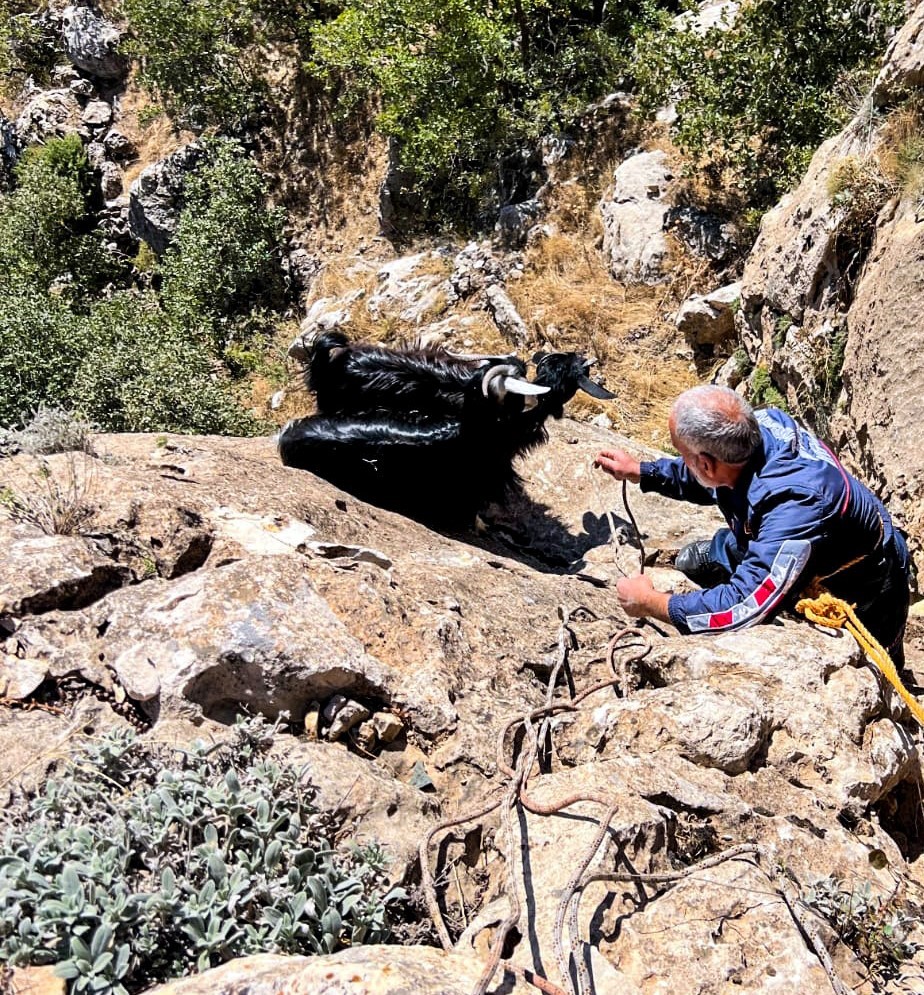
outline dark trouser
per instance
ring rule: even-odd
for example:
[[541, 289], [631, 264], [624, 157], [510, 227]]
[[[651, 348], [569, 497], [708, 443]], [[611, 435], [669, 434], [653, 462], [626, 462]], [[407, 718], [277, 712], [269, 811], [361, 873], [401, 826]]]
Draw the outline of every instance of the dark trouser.
[[[865, 558], [857, 564], [822, 581], [832, 594], [856, 606], [857, 616], [873, 637], [887, 650], [897, 670], [901, 672], [905, 664], [903, 640], [910, 602], [909, 575], [910, 558], [904, 539], [896, 529], [891, 541], [879, 551]], [[710, 557], [731, 575], [743, 558], [745, 551], [739, 545], [731, 529], [719, 529], [711, 541]]]

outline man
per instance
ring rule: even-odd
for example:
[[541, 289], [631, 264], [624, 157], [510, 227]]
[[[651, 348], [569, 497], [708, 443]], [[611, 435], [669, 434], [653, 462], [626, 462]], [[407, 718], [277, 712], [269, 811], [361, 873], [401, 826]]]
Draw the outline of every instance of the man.
[[594, 463], [617, 479], [640, 483], [640, 489], [699, 504], [717, 504], [729, 525], [711, 539], [687, 544], [678, 554], [675, 566], [704, 588], [686, 595], [657, 592], [644, 574], [618, 580], [619, 601], [629, 615], [671, 621], [683, 634], [731, 631], [766, 620], [785, 607], [791, 607], [812, 580], [818, 578], [831, 593], [856, 606], [858, 617], [889, 653], [899, 671], [904, 663], [902, 642], [909, 604], [908, 548], [881, 501], [845, 470], [827, 446], [779, 409], [754, 410], [732, 389], [703, 385], [682, 393], [673, 406], [669, 421], [671, 440], [681, 457], [641, 463], [622, 450], [602, 451]]

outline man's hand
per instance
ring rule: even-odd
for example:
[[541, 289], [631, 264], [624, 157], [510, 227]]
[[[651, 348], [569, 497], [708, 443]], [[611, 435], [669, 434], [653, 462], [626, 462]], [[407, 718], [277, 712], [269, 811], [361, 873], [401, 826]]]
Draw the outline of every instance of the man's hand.
[[627, 480], [634, 483], [638, 483], [640, 479], [640, 463], [622, 449], [601, 451], [596, 457], [593, 465], [602, 469], [618, 480]]
[[621, 578], [617, 581], [616, 590], [620, 605], [630, 617], [652, 617], [669, 623], [668, 604], [671, 594], [655, 590], [650, 580], [646, 575], [639, 574], [631, 577]]

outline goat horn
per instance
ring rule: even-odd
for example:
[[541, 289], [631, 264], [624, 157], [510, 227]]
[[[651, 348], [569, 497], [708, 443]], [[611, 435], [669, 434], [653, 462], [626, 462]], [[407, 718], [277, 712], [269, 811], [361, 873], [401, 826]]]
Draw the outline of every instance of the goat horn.
[[521, 395], [532, 396], [544, 394], [550, 391], [550, 387], [538, 384], [515, 377], [506, 377], [504, 381], [504, 386], [507, 391]]
[[[489, 367], [482, 375], [482, 392], [485, 397], [495, 395], [500, 399], [506, 391], [506, 380], [518, 372], [517, 368], [509, 364], [497, 364]], [[504, 378], [497, 384], [498, 378]]]

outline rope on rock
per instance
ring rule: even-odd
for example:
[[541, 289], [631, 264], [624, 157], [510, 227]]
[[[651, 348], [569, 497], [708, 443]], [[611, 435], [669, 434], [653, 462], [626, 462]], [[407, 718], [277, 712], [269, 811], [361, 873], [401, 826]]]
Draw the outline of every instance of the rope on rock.
[[888, 653], [857, 617], [853, 606], [817, 585], [812, 586], [805, 597], [797, 602], [796, 609], [810, 621], [819, 625], [831, 628], [844, 628], [853, 635], [863, 651], [892, 685], [920, 725], [924, 726], [924, 709], [905, 687]]

